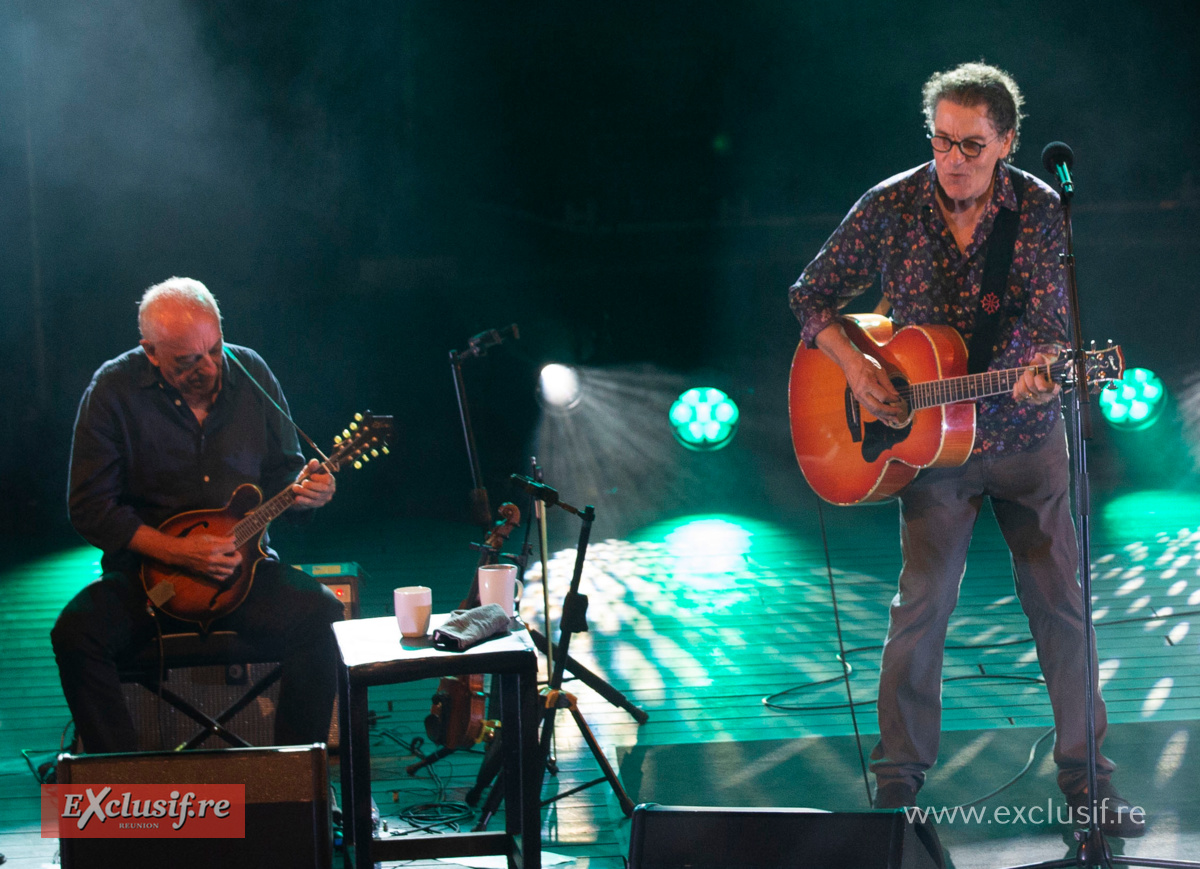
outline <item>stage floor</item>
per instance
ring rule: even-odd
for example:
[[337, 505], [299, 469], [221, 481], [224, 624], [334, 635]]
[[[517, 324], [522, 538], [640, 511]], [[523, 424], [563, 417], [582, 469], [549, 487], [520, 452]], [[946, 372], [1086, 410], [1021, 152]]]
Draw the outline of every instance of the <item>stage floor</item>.
[[[627, 534], [593, 535], [580, 588], [589, 598], [589, 633], [574, 636], [569, 651], [650, 715], [644, 726], [576, 681], [567, 684], [635, 802], [723, 806], [745, 805], [864, 810], [867, 798], [838, 659], [838, 644], [819, 515], [813, 500], [810, 509], [768, 519], [751, 512], [672, 516]], [[1200, 857], [1200, 803], [1191, 787], [1200, 777], [1193, 740], [1200, 736], [1200, 632], [1190, 628], [1200, 615], [1200, 497], [1186, 493], [1140, 492], [1105, 497], [1093, 510], [1093, 575], [1103, 691], [1112, 725], [1106, 752], [1118, 763], [1118, 786], [1151, 819], [1144, 839], [1112, 842], [1117, 853], [1183, 859]], [[1014, 778], [1033, 756], [1026, 775], [982, 806], [1008, 808], [1007, 823], [944, 818], [937, 828], [954, 867], [995, 867], [1060, 858], [1074, 852], [1066, 826], [1028, 821], [1064, 804], [1053, 783], [1052, 738], [1035, 745], [1053, 722], [1031, 643], [1013, 589], [1006, 549], [987, 510], [981, 518], [947, 644], [943, 751], [919, 799], [923, 806], [950, 807], [984, 796]], [[0, 706], [0, 849], [14, 868], [52, 865], [58, 843], [37, 837], [37, 786], [21, 750], [37, 761], [55, 753], [68, 720], [47, 635], [60, 606], [96, 571], [96, 552], [72, 545], [52, 553], [9, 560], [0, 576], [5, 601], [0, 651], [7, 668]], [[420, 582], [434, 588], [436, 610], [451, 610], [466, 591], [476, 556], [467, 545], [478, 533], [466, 525], [430, 521], [369, 523], [344, 528], [322, 521], [309, 530], [280, 529], [275, 542], [290, 562], [358, 562], [364, 571], [363, 616], [387, 615], [392, 587]], [[875, 742], [874, 697], [879, 650], [899, 564], [895, 507], [823, 510], [863, 753]], [[375, 712], [374, 797], [393, 830], [404, 806], [460, 797], [475, 781], [480, 756], [459, 752], [412, 778], [403, 769], [416, 759], [404, 746], [421, 736], [434, 685], [373, 688], [370, 705]], [[596, 867], [619, 867], [628, 852], [628, 826], [608, 785], [602, 784], [556, 802], [544, 811], [544, 849]], [[545, 797], [600, 776], [573, 722], [563, 714], [557, 723], [559, 775], [546, 781]], [[575, 561], [573, 525], [556, 520], [551, 533], [550, 592], [553, 623]], [[542, 625], [541, 570], [534, 559], [521, 610], [530, 624]], [[798, 710], [771, 708], [763, 698], [786, 690], [776, 703]], [[1028, 810], [1020, 823], [1011, 818], [1020, 806]]]

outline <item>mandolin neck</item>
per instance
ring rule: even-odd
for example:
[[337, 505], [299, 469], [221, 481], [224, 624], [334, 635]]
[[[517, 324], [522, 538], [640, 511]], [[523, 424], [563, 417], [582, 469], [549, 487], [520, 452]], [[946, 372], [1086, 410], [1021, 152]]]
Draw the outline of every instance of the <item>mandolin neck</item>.
[[[265, 530], [272, 521], [294, 505], [296, 498], [292, 483], [286, 488], [248, 514], [234, 526], [233, 530], [236, 546], [239, 548]], [[314, 473], [334, 473], [338, 468], [331, 462], [326, 462]]]

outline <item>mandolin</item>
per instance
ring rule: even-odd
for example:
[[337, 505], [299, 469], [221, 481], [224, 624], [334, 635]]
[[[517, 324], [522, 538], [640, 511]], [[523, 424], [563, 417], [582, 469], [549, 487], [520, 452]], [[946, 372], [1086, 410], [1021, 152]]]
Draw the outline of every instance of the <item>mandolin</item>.
[[[822, 351], [801, 344], [794, 355], [789, 382], [789, 410], [794, 451], [805, 478], [817, 494], [833, 504], [848, 505], [884, 500], [896, 496], [924, 468], [962, 465], [971, 456], [975, 435], [975, 398], [1009, 394], [1029, 366], [967, 374], [967, 347], [958, 331], [945, 325], [908, 326], [895, 331], [890, 320], [874, 314], [841, 318], [847, 335], [859, 349], [879, 362], [910, 409], [903, 426], [892, 427], [868, 413], [855, 398], [839, 366]], [[1097, 390], [1104, 384], [1120, 378], [1124, 370], [1123, 354], [1118, 346], [1084, 352], [1087, 386]], [[1038, 372], [1071, 386], [1075, 365], [1068, 358], [1040, 368]]]
[[[245, 599], [251, 588], [258, 565], [266, 555], [261, 540], [270, 522], [291, 507], [295, 500], [292, 484], [264, 503], [262, 490], [248, 483], [238, 487], [223, 508], [182, 512], [160, 524], [159, 531], [177, 537], [184, 537], [197, 532], [233, 536], [243, 561], [228, 579], [221, 580], [151, 559], [143, 559], [141, 579], [148, 598], [157, 609], [177, 619], [198, 623], [205, 632], [211, 622], [234, 611]], [[357, 415], [348, 428], [335, 438], [331, 454], [321, 465], [317, 473], [336, 473], [343, 464], [351, 463], [357, 469], [372, 458], [388, 452], [387, 443], [393, 432], [393, 417], [377, 416], [368, 412]]]

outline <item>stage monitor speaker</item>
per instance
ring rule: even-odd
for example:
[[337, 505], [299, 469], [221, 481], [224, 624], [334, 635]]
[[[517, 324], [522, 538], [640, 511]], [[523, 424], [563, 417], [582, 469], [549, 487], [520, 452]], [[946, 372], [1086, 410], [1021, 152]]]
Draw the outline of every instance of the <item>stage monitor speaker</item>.
[[246, 802], [245, 839], [146, 839], [74, 838], [60, 839], [61, 864], [64, 868], [121, 867], [125, 869], [209, 869], [232, 866], [251, 866], [261, 869], [330, 869], [333, 857], [330, 793], [326, 755], [323, 745], [309, 746], [71, 756], [60, 756], [57, 780], [66, 784], [245, 784]]
[[629, 869], [792, 869], [806, 865], [823, 869], [944, 869], [941, 846], [931, 825], [909, 822], [903, 812], [831, 812], [803, 809], [712, 808], [642, 804], [635, 809], [631, 826]]
[[348, 620], [359, 618], [360, 610], [359, 583], [366, 581], [366, 575], [358, 563], [352, 562], [339, 563], [299, 564], [294, 566], [328, 587], [343, 603], [345, 613], [344, 618]]

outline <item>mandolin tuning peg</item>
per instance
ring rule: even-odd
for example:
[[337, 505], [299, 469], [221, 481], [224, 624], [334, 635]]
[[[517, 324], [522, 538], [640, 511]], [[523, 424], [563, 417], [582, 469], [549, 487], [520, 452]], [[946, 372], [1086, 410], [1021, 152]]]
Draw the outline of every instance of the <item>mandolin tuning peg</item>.
[[352, 466], [356, 469], [361, 469], [362, 467], [362, 462], [358, 460], [355, 460]]
[[384, 455], [388, 455], [389, 454], [389, 450], [387, 446], [386, 445], [382, 447], [381, 446], [381, 451]]
[[348, 439], [351, 437], [351, 433], [348, 429], [344, 429], [342, 435], [344, 438]]
[[351, 422], [349, 426], [349, 427], [352, 431], [356, 431], [360, 428], [359, 427], [357, 422]]
[[341, 435], [335, 435], [334, 440], [335, 445], [339, 445], [342, 443], [343, 439]]
[[362, 414], [363, 413], [356, 413], [354, 416], [355, 421], [362, 422], [364, 418]]
[[378, 457], [380, 454], [378, 450], [377, 449], [373, 449], [370, 451], [371, 457]]
[[364, 463], [369, 462], [370, 458], [370, 456], [364, 453], [361, 457], [361, 461]]

